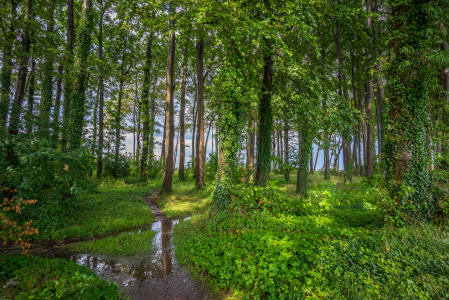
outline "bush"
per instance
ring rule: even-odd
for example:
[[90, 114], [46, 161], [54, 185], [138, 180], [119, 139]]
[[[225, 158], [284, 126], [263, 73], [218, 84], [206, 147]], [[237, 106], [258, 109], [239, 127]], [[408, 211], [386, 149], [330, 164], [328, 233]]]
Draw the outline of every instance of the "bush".
[[38, 200], [35, 205], [22, 208], [22, 215], [17, 215], [15, 221], [34, 220], [35, 225], [40, 229], [56, 228], [61, 225], [75, 208], [74, 196], [85, 190], [93, 190], [94, 186], [87, 177], [88, 173], [94, 169], [93, 158], [89, 152], [83, 148], [73, 152], [65, 153], [55, 148], [46, 140], [35, 139], [24, 135], [20, 135], [13, 139], [0, 141], [0, 168], [7, 171], [0, 174], [0, 182], [3, 186], [15, 191], [13, 197]]
[[117, 161], [113, 156], [108, 156], [104, 157], [103, 161], [104, 171], [107, 176], [110, 176], [114, 178], [124, 178], [129, 176], [130, 174], [131, 168], [131, 164], [130, 160], [126, 157], [122, 155], [119, 155], [119, 157]]

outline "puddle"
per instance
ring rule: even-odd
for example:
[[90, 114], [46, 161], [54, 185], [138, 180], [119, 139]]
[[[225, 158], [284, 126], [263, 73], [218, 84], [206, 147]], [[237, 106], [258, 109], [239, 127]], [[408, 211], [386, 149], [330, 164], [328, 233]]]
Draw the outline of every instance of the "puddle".
[[[153, 245], [152, 252], [147, 258], [132, 261], [124, 259], [111, 259], [110, 257], [85, 253], [71, 254], [66, 254], [62, 253], [52, 255], [56, 257], [73, 260], [79, 265], [86, 266], [93, 270], [95, 274], [107, 280], [116, 282], [120, 290], [122, 290], [133, 299], [207, 299], [207, 295], [198, 284], [194, 282], [178, 264], [176, 259], [172, 242], [172, 231], [174, 226], [179, 223], [179, 220], [169, 220], [164, 218], [158, 211], [153, 211], [158, 220], [146, 228], [140, 228], [139, 231], [151, 229], [156, 232], [152, 242]], [[159, 210], [155, 205], [149, 205], [152, 210]]]

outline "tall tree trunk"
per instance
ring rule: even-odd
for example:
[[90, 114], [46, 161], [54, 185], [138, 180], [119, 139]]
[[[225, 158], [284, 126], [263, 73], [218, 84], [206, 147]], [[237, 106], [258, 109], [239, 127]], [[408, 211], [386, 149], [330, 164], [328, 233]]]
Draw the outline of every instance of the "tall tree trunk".
[[174, 131], [174, 107], [173, 92], [174, 70], [175, 48], [175, 31], [172, 26], [169, 35], [169, 52], [167, 64], [166, 81], [166, 143], [164, 169], [162, 187], [162, 193], [166, 192], [170, 192], [172, 189], [173, 165]]
[[97, 90], [94, 108], [93, 119], [93, 125], [92, 144], [92, 156], [96, 155], [95, 154], [95, 151], [97, 147], [97, 124], [98, 110], [99, 98], [99, 94]]
[[140, 164], [141, 168], [140, 173], [140, 181], [142, 182], [146, 181], [147, 162], [148, 158], [149, 148], [150, 124], [149, 94], [150, 86], [150, 71], [152, 60], [152, 47], [153, 33], [150, 28], [150, 32], [148, 36], [146, 54], [146, 62], [144, 68], [144, 79], [142, 89], [141, 112], [143, 127], [142, 135], [143, 139], [143, 145], [141, 159]]
[[32, 133], [34, 122], [34, 107], [35, 79], [35, 68], [36, 68], [34, 59], [32, 59], [32, 65], [31, 69], [29, 85], [28, 92], [28, 98], [27, 102], [28, 102], [27, 116], [26, 121], [27, 133]]
[[59, 65], [58, 70], [57, 86], [55, 104], [53, 114], [53, 122], [52, 126], [53, 130], [53, 141], [57, 141], [59, 137], [59, 125], [60, 127], [59, 121], [60, 105], [61, 101], [62, 87], [63, 67], [62, 65]]
[[284, 177], [285, 181], [288, 182], [290, 181], [289, 159], [289, 129], [288, 120], [286, 119], [284, 119], [284, 166], [285, 164]]
[[[367, 141], [366, 145], [367, 149], [366, 148], [367, 158], [367, 176], [372, 177], [374, 173], [374, 151], [375, 153], [373, 138], [373, 130], [372, 109], [372, 102], [374, 93], [373, 88], [373, 82], [371, 74], [367, 82], [366, 103], [366, 127]], [[367, 11], [371, 13], [372, 9], [372, 5], [370, 0], [366, 0]], [[368, 28], [372, 28], [372, 18], [370, 15], [367, 20], [367, 24]]]
[[312, 151], [312, 144], [311, 139], [307, 130], [304, 125], [300, 127], [300, 139], [299, 137], [300, 143], [300, 148], [298, 168], [298, 172], [296, 186], [296, 193], [306, 198], [308, 190], [308, 184], [309, 166], [310, 154]]
[[[376, 100], [376, 115], [378, 146], [378, 153], [381, 154], [381, 162], [382, 160], [383, 136], [383, 128], [384, 120], [383, 122], [384, 91], [382, 79], [381, 75], [381, 64], [379, 60], [375, 66], [376, 72], [376, 91], [377, 95]], [[378, 46], [379, 42], [377, 22], [373, 22], [374, 35], [375, 43], [374, 41], [376, 59], [379, 58], [379, 51]], [[378, 6], [377, 0], [374, 0], [374, 13], [377, 13], [377, 4]]]
[[[67, 0], [67, 43], [65, 57], [65, 64], [66, 70], [64, 78], [64, 91], [63, 114], [62, 139], [61, 137], [62, 151], [64, 152], [67, 146], [68, 140], [68, 129], [70, 122], [70, 107], [71, 95], [73, 87], [73, 78], [72, 71], [74, 48], [75, 33], [74, 26], [74, 0]], [[100, 66], [100, 71], [102, 70], [102, 66]], [[101, 174], [101, 168], [100, 170], [100, 176]]]
[[68, 147], [69, 151], [73, 151], [79, 148], [81, 144], [81, 138], [83, 133], [83, 129], [85, 112], [85, 92], [87, 84], [87, 60], [91, 46], [91, 38], [93, 27], [93, 21], [94, 13], [92, 7], [92, 0], [83, 0], [82, 16], [79, 25], [79, 29], [77, 32], [79, 40], [75, 55], [75, 64], [74, 64], [76, 76], [73, 85], [73, 92], [70, 101], [70, 119], [68, 131]]
[[11, 112], [9, 128], [9, 133], [14, 135], [18, 135], [20, 124], [20, 118], [21, 110], [25, 93], [26, 80], [27, 74], [27, 67], [30, 54], [30, 35], [31, 23], [33, 16], [33, 0], [25, 0], [24, 10], [25, 20], [25, 27], [22, 33], [22, 56], [20, 62], [18, 73], [18, 78], [14, 101], [12, 105]]
[[123, 86], [124, 85], [123, 72], [121, 78], [119, 82], [119, 92], [115, 122], [116, 127], [115, 130], [115, 161], [118, 161], [121, 142], [121, 135], [120, 137], [121, 129], [121, 108], [122, 104]]
[[194, 98], [193, 108], [192, 115], [193, 113], [192, 119], [193, 123], [192, 138], [192, 152], [191, 165], [194, 169], [194, 178], [196, 178], [196, 170], [195, 168], [197, 164], [196, 161], [195, 151], [196, 147], [196, 133], [197, 121], [196, 123], [197, 117], [197, 110], [195, 110], [197, 101], [197, 96], [198, 92], [197, 87], [197, 81], [195, 76], [193, 80], [194, 82], [195, 95]]
[[[40, 122], [39, 127], [42, 132], [44, 137], [49, 137], [50, 119], [50, 113], [52, 104], [53, 96], [53, 71], [54, 59], [50, 50], [45, 57], [44, 70], [44, 78], [42, 84], [42, 92], [40, 114]], [[54, 24], [54, 20], [55, 0], [53, 0], [48, 2], [47, 10], [48, 14], [47, 25], [47, 35], [46, 33], [47, 46], [51, 48], [53, 47], [53, 41], [52, 35]]]
[[187, 55], [189, 35], [186, 40], [186, 44], [184, 48], [183, 59], [182, 79], [181, 86], [181, 93], [180, 114], [180, 118], [179, 122], [180, 130], [180, 155], [179, 164], [178, 177], [182, 182], [185, 178], [184, 172], [185, 162], [185, 101], [186, 87], [187, 65]]
[[[167, 121], [167, 117], [165, 116], [164, 118], [163, 137], [161, 149], [161, 162], [164, 162], [166, 158], [166, 139], [167, 125], [166, 127]], [[165, 105], [165, 110], [167, 110], [167, 105]]]
[[202, 39], [198, 41], [196, 46], [197, 52], [197, 67], [198, 89], [198, 131], [199, 146], [197, 154], [198, 158], [198, 171], [196, 180], [196, 184], [197, 188], [201, 189], [204, 183], [205, 163], [205, 156], [204, 133], [204, 111], [203, 88], [203, 72], [204, 40]]
[[[343, 89], [343, 94], [346, 102], [349, 103], [349, 96], [347, 84], [347, 80], [346, 73], [344, 67], [343, 57], [340, 45], [340, 24], [338, 19], [336, 22], [336, 30], [334, 38], [336, 45], [337, 55], [339, 67], [339, 71], [340, 71]], [[351, 147], [350, 136], [343, 136], [344, 154], [344, 160], [345, 180], [347, 179], [352, 180], [350, 172], [348, 172], [351, 167], [349, 165], [351, 157]], [[338, 0], [338, 4], [340, 5], [340, 1]]]
[[16, 17], [16, 13], [18, 2], [15, 0], [11, 0], [11, 21], [9, 33], [7, 34], [7, 38], [4, 42], [2, 63], [1, 78], [0, 101], [0, 131], [6, 128], [6, 121], [9, 109], [10, 100], [10, 96], [11, 76], [13, 67], [12, 62], [12, 54], [13, 46], [16, 34], [15, 33], [14, 21]]
[[97, 178], [102, 178], [103, 162], [104, 134], [104, 85], [103, 48], [103, 25], [104, 11], [103, 0], [99, 0], [101, 11], [99, 22], [98, 38], [99, 60], [100, 61], [99, 68], [99, 74], [100, 72], [99, 81], [99, 135], [98, 139], [97, 162]]
[[[258, 143], [257, 147], [258, 149], [258, 153], [255, 184], [257, 186], [266, 187], [270, 172], [271, 139], [273, 116], [271, 104], [272, 78], [272, 68], [273, 62], [270, 41], [266, 38], [263, 39], [266, 46], [267, 51], [264, 56], [263, 78], [262, 89], [262, 94], [259, 106], [259, 118]], [[267, 8], [269, 5], [269, 0], [264, 0], [264, 4]]]

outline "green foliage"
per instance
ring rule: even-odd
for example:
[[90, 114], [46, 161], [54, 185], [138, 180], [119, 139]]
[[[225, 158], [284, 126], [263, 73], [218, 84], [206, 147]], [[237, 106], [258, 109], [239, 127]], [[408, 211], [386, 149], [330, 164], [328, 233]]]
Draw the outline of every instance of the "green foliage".
[[206, 163], [205, 166], [205, 175], [207, 179], [212, 180], [216, 178], [216, 176], [218, 169], [218, 154], [209, 154], [209, 158]]
[[104, 170], [105, 174], [114, 178], [124, 178], [129, 176], [130, 175], [131, 167], [131, 163], [129, 159], [125, 156], [123, 155], [119, 155], [118, 159], [114, 158], [114, 156], [106, 156], [103, 158], [103, 162]]
[[28, 258], [21, 255], [16, 254], [9, 256], [1, 255], [0, 268], [0, 284], [3, 288], [0, 291], [0, 299], [64, 299], [94, 300], [101, 299], [105, 300], [110, 299], [125, 299], [119, 291], [116, 285], [99, 278], [88, 267], [78, 266], [75, 262], [61, 259], [51, 259], [32, 256]]
[[155, 232], [151, 230], [140, 229], [132, 232], [127, 232], [119, 234], [118, 235], [75, 245], [71, 247], [71, 250], [79, 252], [84, 252], [109, 255], [112, 256], [119, 256], [134, 257], [132, 258], [147, 256], [150, 254], [152, 246], [151, 242], [154, 236]]
[[[16, 191], [15, 196], [30, 200], [38, 200], [35, 205], [26, 207], [18, 218], [32, 219], [39, 230], [53, 230], [65, 223], [67, 219], [77, 208], [74, 200], [75, 196], [86, 190], [93, 191], [93, 186], [86, 176], [93, 169], [92, 156], [84, 148], [68, 153], [64, 153], [53, 147], [49, 141], [20, 135], [13, 139], [6, 139], [0, 142], [0, 168], [7, 171], [0, 174], [0, 181], [4, 186]], [[13, 148], [13, 155], [8, 155], [8, 150]]]

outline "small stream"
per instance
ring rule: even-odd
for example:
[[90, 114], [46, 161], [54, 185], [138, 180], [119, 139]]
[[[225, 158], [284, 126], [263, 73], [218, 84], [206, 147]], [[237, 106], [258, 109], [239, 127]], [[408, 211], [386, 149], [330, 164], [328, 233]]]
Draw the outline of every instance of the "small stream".
[[116, 282], [119, 288], [134, 299], [207, 299], [207, 295], [200, 286], [189, 277], [184, 269], [179, 266], [175, 257], [174, 248], [172, 241], [172, 231], [174, 226], [179, 223], [179, 219], [175, 220], [166, 219], [160, 212], [157, 206], [148, 203], [157, 220], [150, 226], [139, 228], [138, 232], [145, 230], [152, 230], [156, 232], [152, 242], [153, 248], [150, 256], [141, 260], [115, 259], [105, 256], [86, 253], [79, 253], [73, 254], [63, 253], [59, 253], [52, 255], [55, 257], [73, 260], [79, 265], [86, 266], [93, 270], [95, 274], [109, 281]]

